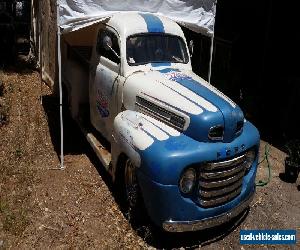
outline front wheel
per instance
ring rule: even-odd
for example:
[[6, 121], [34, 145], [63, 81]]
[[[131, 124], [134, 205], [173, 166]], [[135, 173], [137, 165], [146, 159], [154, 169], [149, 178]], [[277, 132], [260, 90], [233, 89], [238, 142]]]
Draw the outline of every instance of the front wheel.
[[126, 159], [124, 169], [124, 190], [125, 196], [126, 210], [126, 214], [130, 222], [138, 223], [139, 224], [144, 222], [147, 217], [141, 192], [139, 185], [136, 171], [136, 167], [133, 164], [130, 159]]

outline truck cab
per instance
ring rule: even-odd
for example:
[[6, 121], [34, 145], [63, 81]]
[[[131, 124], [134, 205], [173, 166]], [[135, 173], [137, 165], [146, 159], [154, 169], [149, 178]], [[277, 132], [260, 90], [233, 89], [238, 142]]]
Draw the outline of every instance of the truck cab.
[[[66, 59], [64, 77], [71, 100], [70, 108], [74, 119], [81, 120], [80, 105], [88, 103], [90, 125], [109, 143], [108, 156], [102, 163], [111, 174], [114, 181], [121, 183], [129, 206], [137, 207], [136, 196], [140, 196], [148, 214], [155, 224], [170, 232], [194, 231], [219, 225], [242, 213], [249, 205], [255, 192], [255, 181], [260, 137], [257, 130], [249, 121], [245, 120], [242, 110], [230, 99], [192, 71], [190, 51], [183, 33], [179, 25], [167, 18], [147, 13], [117, 13], [93, 28], [92, 38], [89, 46], [90, 50], [87, 67], [84, 71], [74, 61]], [[79, 71], [83, 72], [76, 78]], [[102, 156], [98, 151], [100, 161]]]

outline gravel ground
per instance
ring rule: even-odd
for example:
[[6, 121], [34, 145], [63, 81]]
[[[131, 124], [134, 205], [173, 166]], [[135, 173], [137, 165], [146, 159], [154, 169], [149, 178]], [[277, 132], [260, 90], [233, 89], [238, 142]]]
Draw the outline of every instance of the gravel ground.
[[[257, 187], [257, 193], [249, 211], [245, 215], [231, 223], [218, 228], [195, 233], [175, 234], [162, 233], [150, 225], [143, 227], [133, 227], [129, 224], [116, 201], [110, 178], [105, 172], [88, 145], [74, 122], [66, 114], [65, 123], [65, 171], [57, 170], [59, 163], [59, 130], [58, 101], [50, 95], [49, 89], [45, 86], [41, 86], [38, 73], [27, 69], [20, 68], [10, 71], [0, 72], [0, 79], [4, 84], [5, 105], [9, 108], [9, 114], [8, 123], [0, 125], [0, 172], [0, 248], [43, 249], [83, 249], [124, 248], [135, 249], [146, 248], [185, 249], [204, 248], [209, 249], [254, 248], [239, 245], [239, 229], [296, 229], [300, 230], [300, 198], [299, 194], [300, 177], [297, 184], [284, 183], [279, 176], [284, 171], [283, 163], [285, 155], [274, 147], [270, 146], [270, 164], [272, 168], [271, 182], [266, 187]], [[262, 162], [258, 171], [257, 180], [266, 179], [266, 162]], [[265, 142], [262, 142], [261, 152], [263, 156]], [[42, 102], [39, 98], [42, 93]]]

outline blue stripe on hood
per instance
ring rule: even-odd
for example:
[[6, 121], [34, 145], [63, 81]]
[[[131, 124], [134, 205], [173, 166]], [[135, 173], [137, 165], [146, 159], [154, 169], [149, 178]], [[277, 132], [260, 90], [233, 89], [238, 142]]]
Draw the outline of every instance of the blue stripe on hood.
[[161, 63], [151, 63], [151, 66], [154, 67], [170, 67], [171, 65], [171, 63], [165, 62]]
[[156, 15], [140, 13], [139, 15], [145, 20], [147, 27], [148, 32], [166, 33], [162, 22], [159, 18], [160, 17], [154, 16]]
[[236, 136], [237, 121], [243, 121], [244, 118], [243, 113], [237, 105], [234, 109], [228, 102], [200, 83], [199, 82], [184, 74], [179, 72], [178, 70], [169, 69], [165, 69], [160, 71], [158, 71], [164, 74], [173, 72], [178, 74], [170, 77], [170, 80], [178, 83], [210, 102], [217, 107], [218, 107], [222, 114], [222, 116], [219, 115], [219, 112], [212, 112], [206, 111], [198, 116], [192, 115], [190, 116], [191, 122], [189, 127], [186, 132], [196, 139], [204, 141], [207, 139], [208, 131], [210, 127], [218, 125], [224, 125], [225, 129], [224, 134], [224, 141], [227, 142], [232, 141]]

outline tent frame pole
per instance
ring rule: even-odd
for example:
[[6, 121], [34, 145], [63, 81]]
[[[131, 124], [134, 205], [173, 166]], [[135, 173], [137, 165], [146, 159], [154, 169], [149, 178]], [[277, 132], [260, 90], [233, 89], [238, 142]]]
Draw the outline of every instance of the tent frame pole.
[[213, 32], [211, 38], [210, 55], [209, 65], [208, 78], [208, 82], [211, 83], [212, 69], [213, 58], [214, 50], [214, 46], [215, 30], [216, 16], [216, 12], [217, 0], [216, 1], [214, 7], [214, 19]]
[[60, 117], [60, 169], [63, 170], [65, 169], [64, 164], [64, 140], [63, 116], [63, 97], [62, 82], [62, 78], [61, 74], [62, 70], [61, 71], [62, 66], [61, 59], [61, 32], [59, 14], [59, 1], [57, 1], [57, 49], [58, 65], [58, 69], [59, 97]]
[[211, 83], [212, 67], [213, 58], [214, 48], [214, 32], [212, 36], [211, 37], [210, 55], [209, 66], [208, 77], [208, 82]]

